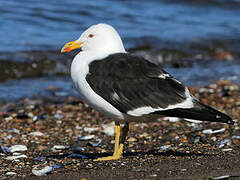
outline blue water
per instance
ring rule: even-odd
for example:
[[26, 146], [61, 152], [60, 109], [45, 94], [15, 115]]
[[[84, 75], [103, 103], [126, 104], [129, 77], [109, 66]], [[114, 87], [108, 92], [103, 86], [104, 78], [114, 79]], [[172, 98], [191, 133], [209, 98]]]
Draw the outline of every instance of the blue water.
[[[56, 77], [34, 78], [30, 78], [19, 80], [11, 80], [6, 82], [0, 83], [0, 101], [12, 101], [23, 98], [30, 97], [45, 97], [52, 98], [57, 97], [78, 96], [77, 92], [74, 88], [71, 80], [69, 76], [67, 77]], [[199, 64], [195, 64], [194, 67], [189, 67], [177, 69], [173, 68], [165, 68], [168, 72], [172, 74], [177, 79], [182, 81], [185, 85], [190, 86], [190, 85], [201, 86], [207, 85], [216, 82], [216, 80], [228, 80], [232, 82], [239, 82], [240, 74], [240, 66], [229, 62], [211, 61], [213, 62]], [[50, 90], [53, 86], [59, 89], [56, 91]], [[225, 66], [227, 68], [221, 68]]]
[[[229, 51], [234, 50], [234, 61], [230, 62], [215, 61], [203, 63], [196, 63], [188, 67], [177, 69], [171, 67], [166, 69], [178, 79], [189, 85], [205, 85], [222, 79], [240, 83], [240, 60], [239, 56], [240, 48], [240, 0], [163, 0], [159, 1], [155, 0], [87, 0], [0, 0], [0, 55], [9, 61], [24, 61], [30, 56], [25, 52], [35, 50], [44, 52], [50, 50], [59, 51], [64, 44], [79, 37], [82, 32], [88, 27], [93, 24], [100, 23], [107, 23], [112, 25], [116, 28], [123, 40], [126, 48], [132, 48], [144, 45], [156, 47], [157, 51], [165, 47], [170, 41], [170, 47], [178, 43], [182, 44], [179, 49], [184, 51], [190, 43], [195, 43], [195, 50], [207, 48], [211, 49], [211, 45], [206, 48], [196, 46], [196, 44], [213, 40], [219, 40]], [[51, 92], [47, 87], [54, 86], [60, 88], [60, 92], [54, 96], [77, 95], [73, 89], [71, 81], [69, 77], [59, 77], [54, 74], [50, 77], [44, 77], [26, 78], [15, 80], [11, 80], [0, 83], [0, 100], [13, 100], [25, 97], [40, 96], [51, 96]], [[6, 70], [13, 67], [6, 67]]]
[[0, 35], [1, 39], [0, 48], [0, 52], [13, 51], [61, 49], [61, 47], [64, 43], [79, 37], [82, 31], [90, 25], [102, 22], [111, 24], [117, 29], [124, 40], [126, 46], [131, 47], [141, 42], [141, 38], [146, 37], [151, 37], [156, 40], [183, 41], [197, 41], [203, 38], [207, 39], [212, 38], [240, 38], [239, 26], [240, 22], [240, 1], [236, 0], [197, 0], [199, 1], [191, 0], [173, 1], [161, 0], [163, 1], [151, 0], [146, 1], [140, 0], [67, 0], [0, 0]]

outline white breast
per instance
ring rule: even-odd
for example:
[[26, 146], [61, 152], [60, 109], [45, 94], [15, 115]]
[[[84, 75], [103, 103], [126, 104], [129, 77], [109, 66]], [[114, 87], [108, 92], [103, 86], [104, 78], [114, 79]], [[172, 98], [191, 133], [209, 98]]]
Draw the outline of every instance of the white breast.
[[80, 94], [81, 99], [91, 106], [91, 107], [108, 116], [112, 118], [123, 119], [124, 119], [123, 114], [109, 103], [100, 96], [94, 92], [87, 82], [86, 79], [86, 75], [88, 74], [89, 70], [89, 65], [93, 60], [105, 58], [108, 55], [100, 55], [98, 56], [95, 51], [95, 53], [87, 52], [80, 52], [74, 59], [71, 66], [71, 75], [74, 85]]

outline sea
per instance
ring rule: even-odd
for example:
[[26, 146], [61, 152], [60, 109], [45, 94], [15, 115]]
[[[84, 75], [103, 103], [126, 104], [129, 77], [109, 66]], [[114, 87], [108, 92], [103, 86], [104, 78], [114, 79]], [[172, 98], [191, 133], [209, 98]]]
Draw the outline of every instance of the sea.
[[[71, 81], [69, 71], [71, 60], [77, 52], [66, 54], [60, 54], [61, 47], [67, 42], [77, 39], [85, 29], [94, 24], [105, 23], [112, 25], [119, 33], [122, 38], [125, 48], [131, 53], [142, 56], [155, 63], [160, 64], [169, 72], [178, 79], [191, 86], [204, 86], [221, 80], [240, 83], [240, 0], [125, 0], [28, 0], [0, 0], [0, 101], [13, 101], [24, 98], [62, 96], [77, 96]], [[53, 93], [52, 89], [59, 90]]]

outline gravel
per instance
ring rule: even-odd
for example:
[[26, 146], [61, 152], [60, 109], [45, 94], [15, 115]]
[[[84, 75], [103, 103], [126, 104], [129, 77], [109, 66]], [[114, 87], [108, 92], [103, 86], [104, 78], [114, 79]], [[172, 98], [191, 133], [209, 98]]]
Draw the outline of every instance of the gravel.
[[[221, 81], [216, 84], [202, 87], [199, 94], [199, 87], [190, 87], [191, 92], [204, 103], [212, 106], [223, 112], [229, 114], [235, 121], [234, 125], [230, 126], [226, 124], [205, 122], [201, 123], [196, 123], [185, 121], [181, 119], [165, 118], [159, 118], [156, 122], [146, 123], [130, 123], [130, 130], [125, 143], [123, 158], [117, 161], [98, 162], [94, 162], [93, 159], [99, 157], [109, 155], [113, 152], [114, 141], [113, 132], [114, 125], [110, 119], [102, 116], [97, 112], [76, 98], [70, 97], [51, 100], [47, 99], [30, 99], [26, 98], [13, 103], [10, 102], [0, 106], [0, 179], [8, 178], [37, 179], [40, 174], [42, 179], [141, 179], [203, 179], [207, 177], [218, 178], [229, 176], [228, 178], [234, 178], [240, 174], [240, 130], [239, 126], [240, 112], [240, 84], [231, 84], [229, 81]], [[225, 89], [229, 89], [228, 94], [221, 93]]]

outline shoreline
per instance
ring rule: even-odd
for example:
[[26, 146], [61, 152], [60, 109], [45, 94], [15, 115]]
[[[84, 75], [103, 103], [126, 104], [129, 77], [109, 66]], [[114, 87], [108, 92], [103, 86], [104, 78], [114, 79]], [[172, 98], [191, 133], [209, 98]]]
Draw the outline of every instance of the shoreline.
[[[100, 162], [92, 162], [92, 158], [105, 155], [113, 151], [113, 138], [112, 134], [113, 126], [112, 121], [102, 116], [97, 112], [93, 110], [77, 98], [70, 97], [51, 100], [45, 99], [23, 99], [14, 103], [1, 105], [0, 118], [0, 135], [1, 155], [0, 162], [1, 166], [0, 171], [0, 179], [8, 178], [37, 179], [78, 179], [82, 178], [91, 179], [104, 179], [108, 178], [123, 179], [157, 179], [161, 178], [168, 179], [203, 179], [207, 176], [240, 175], [240, 132], [239, 128], [240, 110], [240, 84], [232, 84], [228, 81], [219, 81], [218, 83], [203, 87], [190, 87], [190, 91], [204, 103], [212, 106], [229, 115], [236, 121], [233, 128], [226, 124], [205, 122], [200, 124], [192, 123], [175, 118], [159, 118], [158, 121], [151, 123], [131, 123], [129, 132], [124, 150], [124, 158], [118, 161]], [[53, 167], [49, 175], [38, 177], [32, 174], [32, 169], [41, 169], [48, 166]], [[24, 145], [28, 149], [17, 153], [7, 151], [14, 145]], [[18, 156], [25, 155], [14, 160], [6, 160], [11, 156]], [[6, 175], [10, 172], [17, 173], [12, 175]]]

